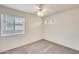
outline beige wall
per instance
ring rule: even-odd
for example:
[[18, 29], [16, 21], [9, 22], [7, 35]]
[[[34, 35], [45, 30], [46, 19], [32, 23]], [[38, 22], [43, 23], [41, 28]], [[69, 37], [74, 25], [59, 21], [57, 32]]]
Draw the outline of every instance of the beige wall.
[[62, 12], [54, 15], [49, 16], [43, 19], [46, 20], [54, 20], [55, 22], [55, 24], [44, 24], [44, 28], [45, 26], [44, 31], [44, 38], [53, 42], [66, 46], [74, 49], [79, 50], [79, 8], [78, 8], [71, 10]]
[[26, 13], [15, 10], [7, 8], [0, 6], [0, 13], [5, 13], [13, 15], [25, 17], [26, 24], [25, 27], [25, 31], [26, 29], [25, 34], [21, 35], [23, 34], [10, 36], [0, 37], [0, 52], [1, 52], [14, 48], [27, 44], [41, 39], [42, 35], [41, 37], [42, 31], [42, 22], [40, 18], [35, 16], [36, 15], [33, 15]]

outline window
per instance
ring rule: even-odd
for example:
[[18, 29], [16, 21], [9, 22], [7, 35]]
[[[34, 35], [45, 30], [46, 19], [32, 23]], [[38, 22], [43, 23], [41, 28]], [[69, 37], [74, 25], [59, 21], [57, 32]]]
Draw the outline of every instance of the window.
[[1, 14], [1, 36], [13, 35], [18, 34], [24, 34], [25, 26], [25, 19], [22, 17], [14, 16], [5, 14]]

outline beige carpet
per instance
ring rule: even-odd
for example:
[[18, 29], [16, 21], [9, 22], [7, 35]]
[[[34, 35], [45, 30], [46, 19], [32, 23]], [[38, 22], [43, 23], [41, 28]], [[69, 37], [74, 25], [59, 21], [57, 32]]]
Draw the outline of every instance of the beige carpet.
[[30, 44], [17, 48], [4, 52], [3, 54], [79, 54], [79, 51], [74, 50], [60, 45], [54, 43], [43, 39], [41, 40], [40, 40], [36, 42]]

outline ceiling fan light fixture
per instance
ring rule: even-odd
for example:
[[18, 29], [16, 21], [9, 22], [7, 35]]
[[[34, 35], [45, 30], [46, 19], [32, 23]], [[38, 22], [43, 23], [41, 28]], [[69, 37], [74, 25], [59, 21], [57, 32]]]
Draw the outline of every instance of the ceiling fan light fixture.
[[45, 15], [47, 11], [46, 9], [41, 9], [41, 8], [37, 11], [37, 15], [41, 17], [45, 16]]
[[37, 6], [35, 7], [35, 11], [37, 15], [37, 16], [42, 17], [46, 15], [47, 13], [46, 14], [47, 10], [48, 9], [42, 8], [42, 5], [39, 6]]

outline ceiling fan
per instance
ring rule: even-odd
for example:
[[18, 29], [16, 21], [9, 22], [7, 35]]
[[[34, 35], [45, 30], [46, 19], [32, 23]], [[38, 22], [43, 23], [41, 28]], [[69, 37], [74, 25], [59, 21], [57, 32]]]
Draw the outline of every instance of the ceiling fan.
[[37, 6], [36, 5], [35, 10], [36, 14], [41, 17], [45, 16], [47, 13], [47, 9], [43, 8], [43, 4], [41, 4]]

